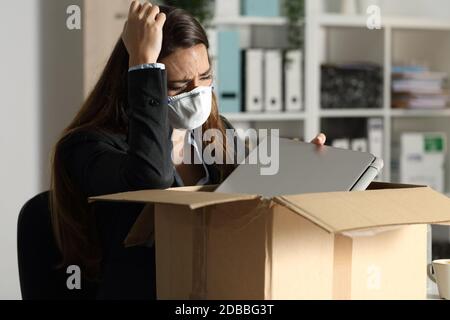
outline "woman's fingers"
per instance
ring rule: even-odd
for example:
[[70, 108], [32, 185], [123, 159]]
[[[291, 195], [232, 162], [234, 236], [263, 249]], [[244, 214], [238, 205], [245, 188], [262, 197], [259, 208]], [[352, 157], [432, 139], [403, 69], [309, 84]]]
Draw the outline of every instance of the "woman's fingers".
[[141, 64], [157, 62], [161, 50], [162, 42], [162, 29], [158, 27], [165, 23], [165, 16], [160, 16], [159, 14], [160, 10], [158, 6], [154, 6], [147, 1], [141, 6], [138, 1], [133, 1], [130, 7], [130, 15], [128, 19], [128, 24], [125, 26], [122, 38], [130, 57], [129, 67]]
[[321, 133], [320, 135], [319, 133], [318, 140], [323, 143], [327, 142], [326, 141], [326, 138], [325, 134]]
[[148, 2], [145, 2], [145, 4], [143, 4], [139, 12], [139, 19], [145, 19], [145, 18], [150, 10], [152, 9], [152, 5]]
[[312, 142], [313, 143], [319, 145], [324, 145], [326, 141], [326, 135], [322, 133], [318, 135]]
[[136, 0], [133, 0], [130, 6], [129, 18], [133, 17], [133, 16], [141, 20], [152, 22], [157, 21], [159, 26], [163, 26], [165, 22], [166, 18], [164, 14], [162, 16], [160, 13], [160, 9], [158, 5], [153, 5], [147, 1], [143, 4]]
[[130, 5], [129, 16], [133, 15], [134, 14], [138, 14], [139, 10], [140, 10], [141, 6], [140, 2], [136, 0], [134, 0]]
[[154, 22], [156, 18], [156, 16], [160, 13], [160, 9], [159, 6], [155, 6], [157, 5], [153, 6], [152, 5], [151, 11], [150, 9], [147, 13], [146, 20], [150, 22]]
[[157, 24], [160, 28], [164, 28], [163, 27], [166, 21], [166, 17], [165, 13], [159, 13], [156, 17], [156, 26]]

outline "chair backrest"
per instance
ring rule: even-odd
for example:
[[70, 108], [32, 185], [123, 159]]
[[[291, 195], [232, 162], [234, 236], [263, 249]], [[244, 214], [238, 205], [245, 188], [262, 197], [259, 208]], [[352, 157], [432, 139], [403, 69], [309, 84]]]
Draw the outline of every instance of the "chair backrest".
[[95, 283], [89, 282], [83, 279], [81, 283], [81, 290], [69, 290], [66, 283], [70, 274], [67, 274], [65, 268], [58, 268], [60, 260], [60, 254], [56, 244], [52, 229], [50, 212], [49, 207], [49, 192], [45, 192], [29, 200], [23, 207], [19, 215], [17, 234], [18, 256], [19, 273], [22, 296], [23, 300], [74, 300], [95, 299], [97, 287]]

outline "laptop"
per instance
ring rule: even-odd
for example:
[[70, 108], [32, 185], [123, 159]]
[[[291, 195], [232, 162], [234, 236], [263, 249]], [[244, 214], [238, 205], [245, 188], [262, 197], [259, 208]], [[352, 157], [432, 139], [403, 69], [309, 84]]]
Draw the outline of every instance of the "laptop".
[[348, 191], [364, 191], [380, 173], [383, 166], [383, 161], [372, 154], [312, 144], [283, 138], [279, 138], [279, 153], [278, 166], [272, 163], [274, 174], [262, 174], [264, 170], [268, 171], [269, 163], [259, 156], [261, 150], [271, 157], [271, 142], [274, 138], [270, 136], [261, 142], [222, 184], [217, 188], [215, 192], [227, 193], [256, 194], [269, 198], [276, 196], [309, 193]]

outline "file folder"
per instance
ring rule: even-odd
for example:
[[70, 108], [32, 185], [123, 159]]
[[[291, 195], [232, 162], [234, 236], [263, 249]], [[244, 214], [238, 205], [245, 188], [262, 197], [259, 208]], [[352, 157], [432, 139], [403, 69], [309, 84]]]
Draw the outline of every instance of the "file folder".
[[278, 112], [282, 111], [282, 87], [283, 83], [282, 70], [282, 54], [280, 50], [267, 50], [265, 53], [265, 84], [264, 88], [265, 94], [265, 111], [270, 112]]
[[285, 101], [286, 111], [296, 111], [298, 112], [303, 110], [303, 84], [302, 61], [303, 56], [301, 50], [291, 50], [286, 52], [285, 61]]
[[262, 112], [264, 100], [263, 99], [263, 67], [264, 51], [260, 49], [251, 49], [244, 52], [245, 66], [244, 71], [245, 73], [243, 77], [245, 80], [243, 86], [245, 89], [245, 99], [244, 103], [245, 107], [245, 111], [252, 112]]
[[368, 151], [378, 157], [382, 157], [383, 155], [384, 134], [384, 130], [383, 119], [379, 118], [370, 118], [367, 125], [368, 139]]
[[241, 73], [241, 61], [240, 40], [238, 31], [220, 31], [218, 34], [218, 78], [219, 108], [221, 113], [237, 113], [241, 111], [241, 95], [240, 91], [241, 81], [240, 77]]
[[247, 16], [275, 17], [280, 15], [280, 4], [279, 0], [242, 0], [241, 6], [242, 4], [241, 12], [242, 10], [242, 15]]

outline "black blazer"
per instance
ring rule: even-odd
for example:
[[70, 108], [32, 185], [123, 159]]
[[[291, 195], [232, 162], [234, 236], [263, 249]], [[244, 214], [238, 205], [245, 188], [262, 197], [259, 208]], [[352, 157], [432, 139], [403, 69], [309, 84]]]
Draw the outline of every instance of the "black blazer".
[[[172, 130], [168, 121], [166, 71], [158, 69], [145, 69], [129, 72], [128, 79], [129, 128], [127, 135], [107, 133], [100, 131], [79, 131], [69, 136], [63, 141], [59, 151], [69, 177], [86, 197], [145, 189], [165, 189], [171, 187], [182, 186], [182, 182], [172, 163], [171, 156], [172, 147], [171, 136]], [[123, 241], [143, 208], [142, 204], [97, 203], [94, 208], [103, 252], [101, 283], [98, 298], [103, 299], [152, 299], [156, 298], [154, 248], [140, 247], [124, 249]], [[212, 183], [220, 183], [219, 171], [213, 166], [207, 166]], [[233, 128], [226, 119], [221, 118], [226, 128]]]

